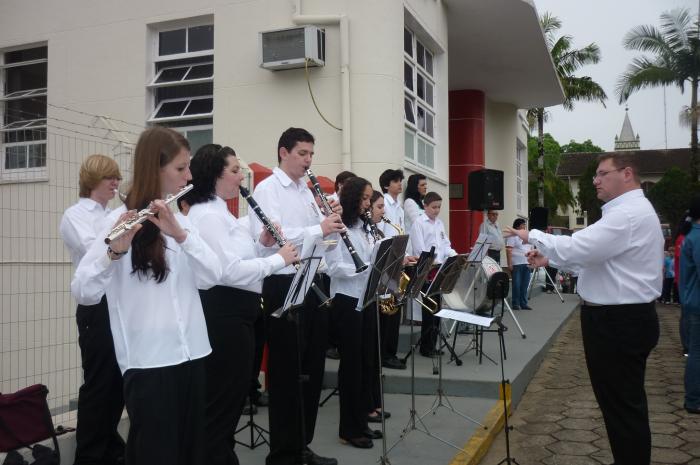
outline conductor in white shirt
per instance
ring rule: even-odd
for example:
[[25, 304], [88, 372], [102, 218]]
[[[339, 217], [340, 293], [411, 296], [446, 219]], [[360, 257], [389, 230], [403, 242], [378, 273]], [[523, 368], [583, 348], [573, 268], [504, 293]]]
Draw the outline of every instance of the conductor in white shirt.
[[599, 199], [605, 202], [601, 220], [570, 236], [555, 236], [536, 230], [529, 231], [507, 229], [506, 234], [515, 234], [538, 248], [528, 253], [530, 263], [538, 267], [550, 264], [578, 273], [578, 290], [583, 301], [581, 309], [581, 324], [586, 360], [593, 390], [602, 412], [616, 465], [649, 465], [651, 452], [651, 438], [644, 381], [647, 356], [658, 342], [659, 326], [654, 302], [661, 295], [663, 247], [664, 242], [658, 217], [641, 189], [634, 157], [626, 153], [601, 154], [593, 182]]
[[[99, 303], [94, 305], [77, 305], [76, 318], [84, 381], [79, 390], [78, 399], [76, 446], [74, 465], [114, 464], [123, 459], [125, 444], [117, 429], [124, 407], [122, 388], [122, 376], [116, 359], [106, 298], [103, 294]], [[102, 223], [110, 212], [107, 204], [115, 195], [121, 179], [120, 169], [114, 159], [103, 155], [91, 155], [81, 165], [79, 175], [79, 201], [65, 211], [60, 224], [60, 234], [70, 254], [73, 265], [76, 269], [82, 258], [98, 236]]]
[[[265, 310], [268, 316], [270, 452], [266, 458], [266, 465], [292, 465], [300, 462], [304, 455], [309, 465], [337, 465], [337, 460], [316, 455], [308, 446], [313, 440], [325, 362], [325, 353], [328, 343], [328, 314], [312, 291], [307, 294], [304, 306], [295, 312], [294, 322], [285, 317], [277, 318], [270, 315], [283, 305], [285, 297], [291, 285], [295, 269], [290, 265], [265, 278], [262, 289]], [[281, 136], [278, 143], [278, 166], [273, 169], [273, 174], [257, 185], [253, 196], [270, 220], [279, 224], [287, 240], [301, 249], [305, 236], [322, 239], [346, 229], [336, 211], [327, 217], [320, 212], [313, 196], [304, 179], [306, 171], [312, 164], [315, 140], [309, 132], [300, 128], [289, 128]], [[308, 377], [303, 386], [304, 428], [305, 447], [301, 447], [302, 431], [301, 411], [298, 384], [300, 374]], [[250, 222], [254, 237], [260, 236], [262, 225], [256, 216]], [[316, 284], [327, 292], [327, 276], [316, 275]], [[262, 256], [268, 256], [277, 252], [278, 246], [261, 247]], [[302, 374], [298, 372], [297, 350], [300, 350]], [[297, 323], [302, 334], [299, 349], [297, 342]]]

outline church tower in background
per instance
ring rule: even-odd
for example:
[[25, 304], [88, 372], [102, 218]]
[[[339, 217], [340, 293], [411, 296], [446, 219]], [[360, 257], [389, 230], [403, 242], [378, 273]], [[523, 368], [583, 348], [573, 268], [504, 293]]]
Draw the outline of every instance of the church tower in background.
[[617, 151], [640, 150], [640, 139], [638, 133], [635, 137], [628, 114], [628, 107], [624, 110], [626, 111], [624, 120], [621, 131], [619, 136], [615, 136], [614, 150]]

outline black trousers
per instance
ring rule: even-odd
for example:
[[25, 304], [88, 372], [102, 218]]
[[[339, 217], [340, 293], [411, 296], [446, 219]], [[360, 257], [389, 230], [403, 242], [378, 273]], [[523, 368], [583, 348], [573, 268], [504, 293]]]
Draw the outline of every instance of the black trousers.
[[253, 324], [254, 340], [254, 346], [253, 359], [250, 384], [250, 396], [253, 401], [256, 401], [260, 395], [259, 391], [262, 387], [258, 379], [261, 368], [265, 344], [267, 340], [266, 317], [265, 313], [263, 311], [259, 311]]
[[393, 315], [380, 314], [380, 321], [382, 345], [381, 352], [382, 360], [386, 360], [396, 358], [397, 354], [401, 316], [400, 310]]
[[358, 299], [341, 294], [336, 294], [334, 298], [334, 306], [339, 312], [341, 332], [339, 342], [340, 361], [338, 375], [338, 381], [340, 408], [339, 437], [347, 439], [362, 437], [364, 431], [368, 428], [367, 417], [370, 410], [370, 399], [366, 376], [367, 370], [364, 365], [364, 346], [373, 342], [369, 335], [363, 334], [363, 313], [356, 310]]
[[185, 362], [178, 365], [144, 369], [128, 369], [124, 375], [124, 397], [130, 421], [130, 427], [126, 449], [126, 465], [146, 465], [161, 464], [184, 465], [204, 465], [205, 377], [204, 358]]
[[[423, 354], [427, 354], [436, 348], [436, 344], [438, 339], [440, 322], [440, 317], [436, 317], [432, 312], [428, 311], [425, 307], [421, 306], [422, 316], [421, 330], [420, 351]], [[433, 309], [439, 309], [440, 299], [439, 293], [429, 297], [438, 305], [432, 304], [428, 299], [424, 299], [423, 301], [425, 305]], [[423, 292], [427, 292], [429, 285], [427, 282], [423, 287]]]
[[[269, 356], [268, 361], [269, 381], [268, 385], [269, 399], [270, 452], [266, 459], [266, 465], [292, 465], [300, 458], [302, 451], [301, 408], [299, 392], [299, 369], [298, 352], [301, 356], [301, 374], [307, 377], [307, 381], [303, 383], [303, 406], [305, 442], [307, 446], [313, 439], [325, 365], [325, 353], [328, 342], [328, 317], [327, 310], [319, 307], [320, 303], [313, 292], [309, 292], [304, 306], [293, 311], [294, 319], [286, 315], [280, 318], [274, 317], [270, 314], [283, 305], [286, 294], [291, 284], [292, 275], [273, 275], [266, 278], [263, 283], [263, 294], [265, 310], [267, 315]], [[317, 276], [315, 281], [323, 291], [328, 292], [328, 278]], [[297, 324], [301, 333], [300, 345], [297, 344]]]
[[234, 450], [235, 442], [234, 433], [250, 389], [250, 376], [254, 359], [254, 321], [262, 313], [260, 294], [225, 286], [216, 286], [208, 290], [200, 292], [212, 352], [205, 360], [206, 384], [206, 413], [205, 417], [206, 457], [206, 465], [238, 465], [239, 461]]
[[494, 260], [499, 264], [500, 264], [500, 258], [501, 254], [500, 250], [488, 249], [487, 254], [487, 255]]
[[616, 465], [649, 465], [651, 452], [651, 437], [648, 414], [648, 408], [644, 384], [646, 361], [651, 350], [656, 346], [659, 336], [659, 325], [654, 302], [646, 304], [626, 305], [582, 306], [581, 323], [585, 356], [594, 393], [602, 412]]
[[546, 276], [545, 277], [545, 290], [548, 291], [554, 291], [555, 288], [549, 278], [550, 277], [556, 284], [558, 269], [553, 267], [548, 266], [544, 268], [549, 277]]
[[75, 465], [114, 464], [124, 456], [125, 443], [117, 431], [118, 426], [124, 407], [122, 375], [116, 359], [106, 299], [104, 295], [100, 303], [92, 306], [78, 305], [76, 313], [84, 382], [79, 390], [77, 420]]
[[380, 344], [383, 342], [377, 340], [378, 335], [377, 326], [377, 314], [378, 310], [376, 304], [367, 307], [362, 310], [362, 325], [363, 344], [362, 348], [363, 366], [363, 379], [366, 385], [367, 405], [367, 413], [381, 408], [380, 371]]

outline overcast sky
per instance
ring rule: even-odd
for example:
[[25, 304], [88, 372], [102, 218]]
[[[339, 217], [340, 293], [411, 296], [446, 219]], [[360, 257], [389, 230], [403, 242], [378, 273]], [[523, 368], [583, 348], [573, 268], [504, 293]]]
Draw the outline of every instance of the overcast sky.
[[[635, 26], [645, 24], [659, 26], [659, 17], [662, 12], [682, 7], [690, 9], [693, 14], [697, 14], [699, 0], [534, 0], [539, 14], [549, 12], [561, 19], [563, 24], [560, 33], [572, 36], [574, 47], [580, 48], [592, 42], [596, 43], [601, 51], [601, 61], [595, 65], [588, 65], [580, 69], [577, 75], [591, 77], [602, 86], [608, 96], [605, 109], [600, 103], [576, 103], [573, 112], [566, 111], [561, 106], [550, 108], [550, 119], [545, 125], [545, 132], [549, 132], [563, 145], [572, 139], [581, 142], [587, 138], [605, 150], [613, 150], [615, 135], [620, 133], [625, 113], [625, 104], [620, 105], [615, 90], [618, 79], [632, 59], [642, 53], [626, 50], [622, 44], [623, 36]], [[665, 149], [664, 122], [664, 96], [661, 88], [639, 90], [628, 99], [629, 114], [633, 129], [640, 137], [641, 149]], [[690, 90], [687, 85], [682, 95], [678, 87], [667, 87], [666, 92], [666, 119], [668, 148], [679, 148], [688, 147], [690, 139], [690, 129], [679, 125], [678, 115], [683, 105], [690, 105]]]

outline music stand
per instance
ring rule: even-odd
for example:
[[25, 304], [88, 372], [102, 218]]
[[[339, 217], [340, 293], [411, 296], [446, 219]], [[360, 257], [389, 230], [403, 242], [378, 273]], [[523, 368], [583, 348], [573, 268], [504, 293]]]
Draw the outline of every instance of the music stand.
[[385, 417], [383, 367], [381, 361], [381, 334], [379, 313], [377, 304], [380, 298], [384, 297], [388, 294], [394, 295], [395, 300], [399, 298], [399, 286], [408, 239], [408, 235], [398, 235], [383, 240], [375, 244], [372, 253], [370, 263], [370, 274], [362, 294], [361, 307], [364, 311], [368, 306], [375, 305], [375, 313], [377, 333], [377, 353], [380, 396], [382, 442], [382, 454], [379, 460], [381, 464], [390, 464], [387, 454]]
[[309, 380], [309, 375], [302, 374], [302, 356], [301, 345], [303, 337], [301, 323], [303, 305], [307, 294], [310, 289], [323, 257], [326, 247], [325, 243], [307, 235], [304, 240], [300, 262], [282, 307], [272, 313], [272, 316], [278, 318], [287, 313], [290, 320], [294, 322], [296, 329], [297, 361], [298, 377], [298, 390], [300, 425], [300, 446], [302, 464], [307, 465], [309, 452], [306, 447], [306, 424], [304, 404], [304, 383]]

